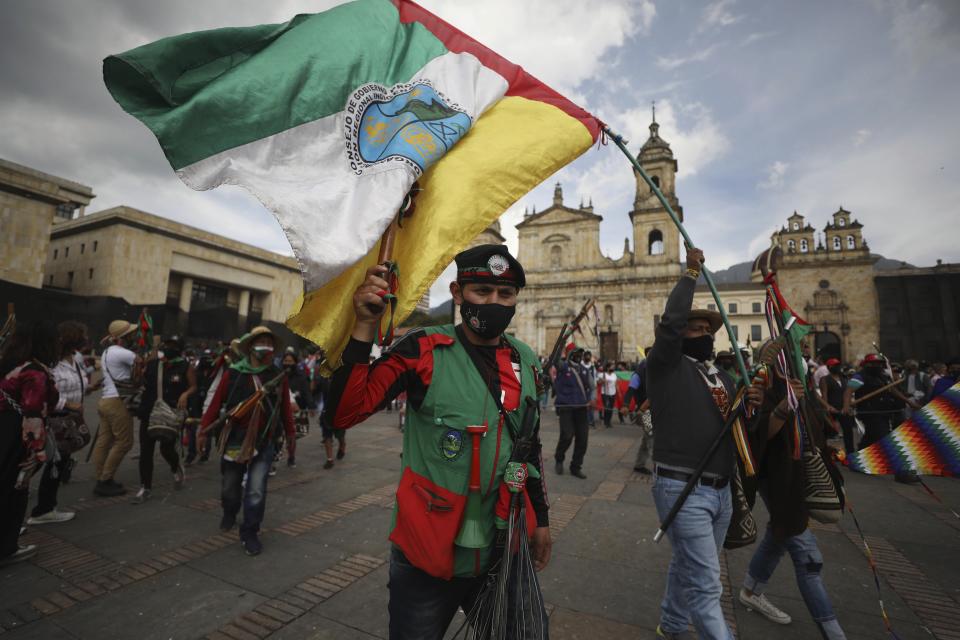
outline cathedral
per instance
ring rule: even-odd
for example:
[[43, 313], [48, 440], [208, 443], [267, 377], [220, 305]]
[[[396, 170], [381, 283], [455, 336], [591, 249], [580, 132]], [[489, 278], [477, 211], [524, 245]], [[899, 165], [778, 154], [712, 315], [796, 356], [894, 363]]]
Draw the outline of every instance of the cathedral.
[[[564, 323], [572, 319], [587, 299], [595, 298], [596, 312], [584, 326], [591, 329], [576, 341], [598, 351], [603, 360], [636, 360], [641, 349], [653, 344], [654, 332], [668, 295], [682, 273], [679, 232], [647, 183], [635, 171], [636, 195], [629, 217], [632, 223], [632, 243], [626, 238], [623, 255], [615, 260], [601, 254], [599, 237], [601, 219], [591, 204], [572, 207], [565, 204], [561, 184], [556, 184], [551, 207], [526, 216], [517, 226], [519, 238], [518, 260], [524, 265], [527, 281], [513, 324], [517, 336], [545, 356], [550, 351]], [[771, 236], [771, 243], [780, 245], [786, 255], [779, 279], [787, 301], [813, 325], [812, 348], [825, 357], [837, 357], [851, 363], [871, 351], [878, 338], [878, 306], [872, 255], [862, 234], [862, 225], [841, 206], [820, 234], [796, 212]], [[748, 279], [718, 286], [739, 344], [757, 345], [769, 335], [763, 310], [764, 286], [757, 272]], [[649, 136], [639, 151], [638, 160], [682, 220], [683, 212], [676, 194], [677, 162], [669, 144], [659, 135], [659, 123], [652, 121]], [[695, 306], [714, 308], [714, 301], [702, 283], [695, 297]], [[717, 350], [730, 348], [723, 330], [717, 334]], [[756, 256], [743, 256], [749, 262]]]
[[[601, 216], [593, 212], [592, 204], [573, 208], [564, 204], [561, 184], [556, 185], [552, 205], [541, 212], [526, 216], [517, 226], [519, 237], [519, 259], [526, 272], [527, 286], [520, 300], [514, 324], [518, 337], [543, 355], [549, 352], [563, 324], [571, 319], [588, 298], [594, 298], [599, 319], [599, 349], [604, 359], [636, 359], [637, 348], [652, 344], [655, 327], [667, 296], [681, 274], [679, 232], [655, 195], [639, 175], [635, 174], [637, 188], [633, 209], [629, 214], [633, 228], [633, 251], [626, 240], [623, 255], [615, 260], [601, 254], [599, 240]], [[655, 121], [650, 124], [650, 136], [641, 149], [638, 159], [682, 219], [683, 213], [676, 196], [675, 181], [678, 164], [668, 143], [659, 136], [659, 126]]]

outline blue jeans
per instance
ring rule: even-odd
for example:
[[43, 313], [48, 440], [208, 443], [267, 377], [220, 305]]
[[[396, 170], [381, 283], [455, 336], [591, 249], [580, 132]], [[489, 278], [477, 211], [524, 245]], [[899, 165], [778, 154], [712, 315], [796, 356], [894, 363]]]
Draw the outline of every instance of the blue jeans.
[[808, 609], [826, 638], [837, 639], [845, 637], [839, 625], [821, 577], [823, 558], [816, 541], [815, 537], [809, 529], [804, 530], [801, 534], [786, 538], [779, 542], [773, 538], [772, 530], [768, 527], [750, 562], [747, 575], [744, 580], [744, 588], [756, 594], [762, 594], [785, 551], [789, 553], [794, 565], [797, 584]]
[[[687, 630], [688, 622], [693, 624], [700, 638], [719, 640], [732, 640], [732, 635], [726, 623], [720, 604], [722, 589], [720, 578], [719, 552], [732, 516], [732, 500], [729, 486], [719, 489], [698, 485], [689, 496], [667, 532], [673, 551], [668, 572], [666, 590], [661, 605], [660, 627], [666, 632], [679, 634]], [[683, 481], [657, 476], [652, 489], [655, 504], [661, 521], [666, 517], [685, 485]]]
[[[235, 516], [243, 506], [243, 520], [239, 530], [241, 539], [248, 533], [257, 534], [265, 513], [268, 474], [274, 459], [274, 445], [270, 443], [260, 451], [249, 463], [245, 464], [224, 460], [221, 461], [222, 484], [221, 489], [221, 498], [224, 514]], [[243, 484], [243, 479], [246, 472], [247, 478], [245, 488]]]

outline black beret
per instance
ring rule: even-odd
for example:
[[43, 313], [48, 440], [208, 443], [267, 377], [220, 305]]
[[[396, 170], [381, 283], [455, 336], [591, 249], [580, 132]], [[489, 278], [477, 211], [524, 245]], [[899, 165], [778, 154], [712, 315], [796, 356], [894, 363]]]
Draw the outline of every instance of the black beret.
[[509, 252], [505, 245], [491, 244], [486, 244], [470, 248], [458, 254], [455, 258], [457, 269], [457, 279], [461, 284], [483, 282], [490, 282], [498, 284], [508, 284], [521, 288], [525, 286], [525, 276], [522, 266]]

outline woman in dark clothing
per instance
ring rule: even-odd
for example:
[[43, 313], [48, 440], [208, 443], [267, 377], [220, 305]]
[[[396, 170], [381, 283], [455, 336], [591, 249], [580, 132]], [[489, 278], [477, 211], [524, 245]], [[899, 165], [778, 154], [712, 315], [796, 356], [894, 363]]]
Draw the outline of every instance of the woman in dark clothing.
[[[162, 361], [163, 374], [162, 389], [163, 400], [172, 408], [182, 411], [186, 410], [190, 397], [196, 393], [197, 387], [196, 371], [182, 355], [183, 343], [179, 336], [171, 336], [161, 345], [163, 357], [149, 362], [146, 367], [143, 392], [139, 411], [140, 427], [139, 439], [140, 443], [139, 469], [141, 486], [133, 500], [133, 504], [140, 504], [149, 499], [152, 493], [152, 484], [154, 449], [158, 440], [150, 436], [148, 432], [150, 414], [154, 407], [157, 397], [158, 370]], [[175, 440], [159, 440], [161, 454], [170, 467], [174, 477], [174, 489], [180, 489], [185, 479], [185, 472], [179, 458]]]
[[20, 326], [8, 340], [0, 357], [0, 566], [24, 560], [36, 554], [36, 545], [19, 546], [18, 539], [28, 502], [30, 477], [50, 458], [56, 456], [56, 447], [46, 437], [44, 418], [49, 409], [56, 406], [59, 396], [49, 368], [57, 359], [58, 337], [51, 325], [42, 322], [31, 326]]
[[[793, 562], [797, 583], [804, 601], [823, 637], [832, 640], [842, 640], [846, 637], [838, 622], [821, 577], [823, 558], [814, 536], [809, 528], [809, 515], [805, 502], [805, 476], [802, 460], [794, 459], [792, 427], [794, 415], [788, 404], [785, 379], [778, 373], [774, 378], [772, 389], [767, 392], [758, 423], [768, 425], [766, 432], [759, 429], [750, 443], [758, 462], [758, 490], [768, 509], [770, 518], [766, 531], [752, 558], [739, 595], [740, 602], [749, 609], [757, 611], [777, 624], [789, 624], [792, 617], [772, 604], [763, 593], [782, 556], [788, 552]], [[823, 426], [812, 409], [802, 414], [814, 423], [809, 425], [808, 431], [818, 449], [824, 446]], [[793, 379], [791, 383], [802, 409], [808, 401], [803, 383]]]

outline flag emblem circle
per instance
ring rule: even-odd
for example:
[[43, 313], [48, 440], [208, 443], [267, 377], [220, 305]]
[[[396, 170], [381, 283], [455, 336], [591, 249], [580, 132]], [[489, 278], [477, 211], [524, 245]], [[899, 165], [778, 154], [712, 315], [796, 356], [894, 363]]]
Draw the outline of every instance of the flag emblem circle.
[[351, 169], [357, 176], [376, 166], [394, 167], [397, 162], [407, 165], [418, 176], [444, 155], [470, 128], [472, 120], [462, 108], [446, 98], [427, 80], [419, 80], [413, 83], [398, 84], [391, 88], [375, 83], [364, 84], [351, 93], [345, 108], [344, 123], [346, 130], [347, 159]]

